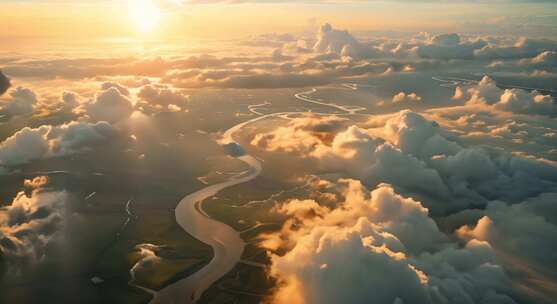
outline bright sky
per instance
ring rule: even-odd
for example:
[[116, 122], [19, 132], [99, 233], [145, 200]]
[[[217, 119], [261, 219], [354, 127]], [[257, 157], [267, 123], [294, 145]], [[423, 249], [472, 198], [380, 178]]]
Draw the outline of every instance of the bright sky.
[[[329, 22], [340, 28], [345, 28], [355, 31], [379, 31], [486, 32], [502, 34], [522, 32], [526, 35], [555, 35], [557, 25], [557, 4], [544, 1], [537, 3], [506, 3], [514, 0], [487, 0], [483, 3], [460, 1], [448, 2], [440, 0], [436, 3], [411, 0], [383, 1], [340, 1], [336, 2], [309, 0], [303, 4], [280, 0], [253, 1], [241, 4], [199, 4], [185, 3], [179, 4], [180, 0], [90, 0], [86, 1], [68, 0], [2, 0], [0, 7], [0, 18], [4, 26], [0, 28], [0, 38], [3, 42], [0, 48], [5, 49], [11, 45], [52, 40], [74, 41], [104, 39], [152, 38], [161, 39], [225, 39], [243, 37], [252, 34], [271, 32], [299, 32], [312, 29], [324, 22]], [[219, 2], [212, 0], [191, 0], [188, 2]]]

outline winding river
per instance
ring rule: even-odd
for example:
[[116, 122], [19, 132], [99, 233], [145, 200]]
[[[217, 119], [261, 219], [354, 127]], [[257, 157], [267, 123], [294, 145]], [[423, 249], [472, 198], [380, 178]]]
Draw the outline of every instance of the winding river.
[[[241, 260], [245, 244], [238, 231], [223, 223], [206, 216], [200, 206], [201, 202], [227, 188], [253, 180], [262, 172], [262, 165], [256, 158], [247, 154], [237, 157], [249, 167], [248, 171], [234, 176], [223, 182], [208, 186], [183, 198], [178, 204], [175, 210], [176, 221], [183, 230], [205, 244], [211, 246], [214, 254], [212, 260], [203, 268], [186, 278], [172, 284], [155, 293], [151, 304], [180, 304], [195, 303], [208, 288], [215, 282], [233, 269], [236, 264]], [[222, 145], [240, 145], [233, 139], [233, 135], [247, 125], [271, 117], [278, 117], [290, 114], [300, 114], [306, 112], [279, 112], [260, 116], [236, 125], [226, 131], [219, 142]], [[316, 92], [316, 88], [312, 90], [294, 95], [297, 99], [307, 102], [327, 106], [344, 111], [348, 114], [354, 115], [358, 111], [366, 110], [365, 108], [355, 107], [347, 107], [312, 99], [308, 95]]]

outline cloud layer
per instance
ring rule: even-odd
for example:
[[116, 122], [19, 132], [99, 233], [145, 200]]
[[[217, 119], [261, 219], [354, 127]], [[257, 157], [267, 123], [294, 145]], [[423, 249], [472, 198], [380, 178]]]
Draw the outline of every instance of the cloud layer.
[[286, 126], [264, 134], [257, 134], [252, 141], [252, 145], [271, 151], [279, 150], [297, 153], [302, 156], [317, 159], [324, 170], [344, 172], [363, 181], [372, 187], [383, 182], [392, 184], [412, 193], [419, 192], [438, 202], [430, 206], [435, 213], [472, 207], [485, 206], [489, 200], [496, 198], [514, 201], [555, 189], [557, 180], [557, 167], [555, 163], [540, 161], [479, 147], [464, 147], [451, 132], [445, 130], [435, 123], [414, 112], [402, 111], [394, 114], [372, 119], [373, 128], [363, 128], [334, 117], [307, 117], [295, 118]]
[[359, 303], [371, 300], [381, 303], [452, 303], [463, 300], [467, 303], [514, 303], [511, 284], [502, 267], [497, 263], [494, 252], [489, 243], [473, 239], [462, 245], [452, 242], [441, 232], [420, 203], [412, 199], [400, 196], [388, 185], [383, 184], [370, 192], [358, 182], [353, 180], [341, 180], [338, 184], [320, 183], [328, 188], [339, 188], [339, 202], [331, 209], [313, 200], [294, 200], [281, 205], [278, 211], [291, 217], [279, 233], [266, 235], [262, 246], [275, 250], [282, 247], [286, 254], [272, 254], [271, 275], [279, 281], [279, 287], [267, 302], [274, 303], [338, 303], [342, 301], [349, 303]]
[[68, 155], [85, 151], [97, 145], [105, 142], [115, 135], [115, 131], [110, 124], [103, 122], [95, 123], [75, 122], [58, 126], [54, 126], [44, 125], [38, 128], [24, 128], [0, 143], [0, 170], [5, 173], [20, 165], [26, 164], [31, 161], [51, 157], [56, 157]]

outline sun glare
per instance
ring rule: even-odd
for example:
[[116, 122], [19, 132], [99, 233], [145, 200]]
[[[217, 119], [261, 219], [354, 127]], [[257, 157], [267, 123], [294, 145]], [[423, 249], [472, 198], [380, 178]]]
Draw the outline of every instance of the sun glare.
[[151, 0], [129, 0], [128, 2], [130, 17], [136, 27], [139, 31], [144, 33], [152, 31], [159, 24], [161, 16], [161, 12], [158, 6]]

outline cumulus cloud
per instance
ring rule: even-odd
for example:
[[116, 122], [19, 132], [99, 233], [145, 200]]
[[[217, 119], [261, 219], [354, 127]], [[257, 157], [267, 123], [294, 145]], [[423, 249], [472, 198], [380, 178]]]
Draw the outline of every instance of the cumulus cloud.
[[62, 101], [64, 105], [64, 107], [66, 107], [72, 110], [80, 105], [80, 98], [78, 94], [73, 92], [68, 91], [64, 91], [62, 94]]
[[257, 134], [252, 141], [252, 144], [270, 151], [283, 150], [289, 152], [300, 152], [303, 154], [313, 155], [313, 153], [321, 153], [316, 151], [320, 144], [331, 140], [329, 133], [340, 130], [346, 122], [344, 119], [334, 116], [322, 117], [310, 115], [293, 119], [287, 127], [279, 127], [273, 132], [269, 133]]
[[0, 169], [9, 172], [12, 168], [32, 162], [30, 161], [51, 157], [62, 156], [85, 151], [93, 147], [98, 144], [105, 142], [113, 136], [115, 132], [111, 125], [105, 122], [94, 123], [78, 122], [72, 122], [67, 124], [56, 126], [45, 125], [38, 128], [32, 128], [26, 127], [20, 130], [0, 143]]
[[473, 226], [463, 226], [458, 231], [458, 235], [466, 239], [475, 238], [490, 242], [493, 246], [510, 255], [515, 255], [540, 268], [547, 267], [556, 268], [555, 257], [556, 235], [557, 227], [554, 214], [548, 213], [553, 207], [557, 193], [548, 193], [518, 204], [510, 205], [500, 201], [491, 202], [487, 207], [482, 218]]
[[412, 39], [407, 41], [402, 41], [397, 44], [384, 44], [383, 50], [388, 53], [400, 57], [415, 55], [419, 57], [424, 58], [447, 60], [455, 59], [466, 60], [494, 60], [498, 61], [507, 60], [521, 60], [521, 65], [538, 65], [539, 67], [552, 65], [551, 60], [551, 54], [557, 50], [557, 42], [552, 40], [544, 39], [519, 38], [510, 43], [505, 39], [501, 38], [468, 35], [464, 35], [456, 33], [449, 33], [436, 35], [432, 35], [428, 33], [421, 33]]
[[52, 191], [46, 187], [48, 181], [47, 177], [37, 177], [32, 180], [25, 180], [26, 191], [19, 192], [10, 204], [0, 210], [0, 250], [7, 261], [8, 267], [8, 273], [16, 275], [20, 272], [42, 261], [45, 257], [47, 247], [57, 236], [58, 231], [64, 222], [64, 208], [67, 197], [66, 192]]
[[396, 104], [396, 103], [415, 102], [419, 102], [423, 99], [415, 93], [409, 93], [401, 92], [392, 97], [392, 102]]
[[536, 39], [521, 37], [513, 45], [507, 45], [500, 43], [490, 44], [480, 49], [474, 51], [474, 53], [477, 58], [492, 59], [511, 59], [530, 58], [536, 56], [545, 51], [557, 51], [557, 42], [552, 40], [544, 39]]
[[[373, 298], [382, 303], [452, 303], [465, 299], [469, 303], [522, 303], [526, 297], [537, 303], [550, 303], [554, 295], [554, 262], [553, 245], [557, 219], [553, 214], [555, 194], [557, 190], [557, 166], [554, 162], [516, 155], [480, 146], [471, 146], [454, 131], [417, 113], [405, 110], [394, 114], [372, 116], [366, 124], [355, 125], [350, 120], [333, 116], [297, 116], [285, 125], [255, 136], [251, 144], [266, 150], [295, 153], [318, 160], [321, 167], [332, 172], [347, 172], [348, 176], [358, 178], [367, 186], [378, 188], [368, 194], [367, 188], [354, 181], [341, 181], [341, 190], [311, 196], [318, 199], [293, 199], [277, 206], [274, 210], [284, 216], [285, 222], [280, 231], [263, 235], [262, 246], [272, 252], [270, 273], [278, 282], [278, 287], [267, 301], [274, 304], [289, 301], [295, 303], [334, 303], [345, 301], [359, 303]], [[488, 78], [468, 91], [460, 90], [467, 100], [475, 96], [475, 102], [450, 110], [460, 119], [451, 126], [493, 123], [492, 133], [539, 132], [531, 125], [510, 120], [506, 127], [495, 120], [502, 93], [506, 93]], [[469, 223], [479, 218], [477, 225], [463, 226], [456, 233], [462, 241], [454, 242], [437, 228], [429, 213], [448, 214], [460, 210], [466, 210], [451, 219], [452, 225], [461, 221]], [[393, 188], [425, 198], [422, 203], [396, 194]], [[423, 193], [441, 198], [434, 203]], [[326, 182], [320, 182], [327, 189], [338, 187]], [[393, 273], [394, 282], [384, 276], [385, 272]], [[539, 136], [550, 129], [541, 125]]]
[[183, 105], [188, 101], [188, 96], [180, 91], [170, 88], [165, 85], [146, 85], [141, 88], [138, 94], [138, 97], [147, 102], [151, 104], [158, 105]]
[[330, 53], [355, 58], [367, 58], [375, 56], [380, 53], [378, 50], [370, 46], [364, 45], [351, 35], [348, 31], [335, 29], [331, 25], [327, 23], [320, 27], [317, 37], [317, 40], [313, 48], [314, 51], [322, 53]]
[[539, 94], [538, 92], [527, 93], [526, 91], [518, 89], [506, 89], [501, 96], [499, 102], [495, 106], [496, 109], [517, 113], [524, 113], [546, 115], [550, 115], [554, 114], [556, 109], [554, 100], [551, 96]]
[[555, 211], [555, 201], [557, 193], [547, 193], [537, 197], [533, 198], [521, 203], [512, 205], [499, 201], [491, 202], [475, 225], [461, 227], [457, 232], [460, 237], [467, 240], [473, 238], [489, 242], [497, 251], [500, 259], [506, 267], [514, 272], [520, 287], [540, 302], [550, 302], [557, 294], [555, 290], [555, 284], [557, 269], [557, 261], [555, 253], [557, 249], [557, 219]]
[[510, 282], [501, 266], [497, 264], [493, 251], [488, 243], [473, 239], [463, 246], [450, 242], [428, 215], [428, 211], [418, 201], [400, 196], [389, 186], [384, 184], [370, 192], [358, 182], [353, 180], [340, 180], [339, 185], [341, 194], [338, 203], [330, 209], [313, 200], [294, 200], [281, 205], [278, 211], [288, 216], [281, 231], [263, 236], [262, 246], [274, 251], [280, 249], [285, 254], [272, 253], [270, 273], [280, 283], [268, 303], [336, 303], [362, 303], [372, 299], [379, 303], [451, 303], [457, 300], [467, 299], [467, 303], [515, 303]]
[[495, 109], [508, 112], [528, 114], [551, 115], [555, 114], [556, 108], [554, 100], [551, 96], [542, 94], [536, 91], [528, 92], [521, 89], [500, 89], [494, 80], [485, 75], [480, 82], [469, 87], [466, 94], [462, 88], [458, 87], [455, 93], [454, 99], [467, 99], [467, 103], [474, 104], [483, 104], [492, 105]]
[[101, 89], [104, 90], [109, 90], [110, 88], [114, 88], [120, 92], [120, 94], [127, 96], [131, 95], [130, 94], [129, 90], [125, 87], [118, 83], [112, 82], [106, 82], [101, 84]]
[[36, 94], [30, 89], [22, 87], [17, 87], [17, 88], [9, 92], [10, 98], [7, 102], [0, 104], [0, 113], [8, 116], [27, 115], [32, 114], [35, 106], [38, 102]]
[[82, 104], [77, 108], [75, 109], [75, 113], [87, 115], [92, 121], [106, 121], [110, 123], [114, 123], [129, 118], [133, 111], [134, 107], [131, 100], [116, 87], [110, 85], [107, 89], [102, 91], [96, 95], [94, 99]]
[[313, 48], [317, 52], [329, 53], [333, 53], [340, 54], [344, 48], [346, 46], [350, 47], [359, 46], [359, 42], [345, 30], [339, 30], [335, 29], [328, 23], [321, 26], [318, 35], [318, 39]]
[[[335, 172], [344, 172], [372, 186], [386, 182], [412, 193], [420, 193], [433, 198], [437, 203], [426, 201], [435, 213], [443, 213], [449, 210], [459, 210], [473, 206], [485, 206], [492, 198], [497, 198], [515, 201], [553, 189], [557, 186], [557, 167], [554, 163], [535, 160], [481, 147], [466, 147], [456, 141], [458, 137], [435, 123], [414, 112], [405, 110], [398, 113], [371, 118], [371, 128], [363, 128], [331, 117], [327, 118], [303, 117], [294, 119], [286, 126], [279, 127], [272, 131], [256, 135], [251, 142], [254, 146], [270, 151], [281, 151], [297, 153], [304, 157], [316, 158], [323, 170]], [[334, 129], [318, 132], [315, 128], [324, 124], [333, 123]]]
[[474, 50], [480, 49], [486, 45], [486, 41], [480, 40], [471, 41], [462, 39], [459, 35], [452, 33], [454, 34], [444, 34], [431, 37], [427, 43], [417, 46], [414, 51], [420, 56], [426, 58], [453, 59], [457, 58], [460, 59], [470, 59], [474, 57]]
[[[437, 172], [428, 168], [424, 162], [414, 156], [404, 153], [405, 150], [417, 150], [418, 138], [414, 139], [411, 135], [400, 135], [398, 141], [386, 142], [384, 138], [372, 136], [367, 130], [352, 125], [340, 132], [330, 132], [319, 135], [311, 129], [307, 131], [307, 126], [300, 127], [307, 123], [308, 119], [301, 118], [303, 120], [295, 119], [291, 122], [289, 127], [278, 128], [275, 132], [256, 136], [252, 142], [252, 144], [268, 150], [281, 150], [289, 152], [297, 152], [305, 156], [316, 158], [320, 160], [323, 167], [328, 170], [336, 171], [340, 170], [347, 171], [353, 176], [363, 180], [368, 184], [375, 185], [382, 182], [393, 183], [410, 189], [423, 191], [435, 196], [445, 197], [449, 192]], [[413, 129], [405, 132], [417, 134]], [[402, 151], [395, 145], [403, 147]], [[315, 126], [320, 124], [312, 122]]]
[[489, 77], [484, 76], [478, 84], [473, 86], [468, 89], [468, 95], [464, 95], [462, 88], [457, 88], [455, 94], [455, 98], [469, 98], [468, 101], [470, 103], [482, 103], [493, 104], [497, 102], [500, 97], [502, 91], [497, 86], [495, 81]]

